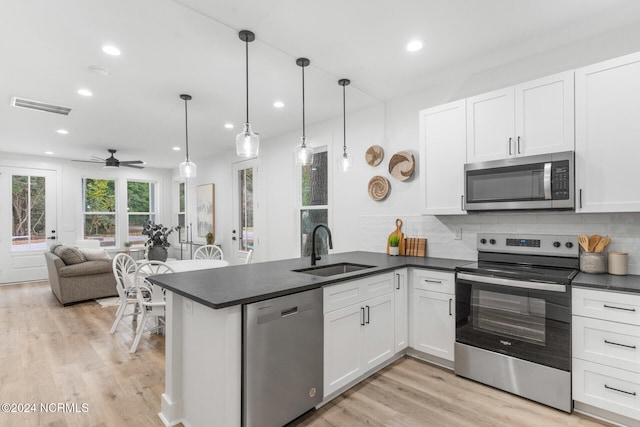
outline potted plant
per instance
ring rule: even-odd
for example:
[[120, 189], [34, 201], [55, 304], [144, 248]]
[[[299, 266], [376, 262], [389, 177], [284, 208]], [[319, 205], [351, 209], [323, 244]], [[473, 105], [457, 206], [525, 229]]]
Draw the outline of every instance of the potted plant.
[[212, 232], [208, 232], [206, 235], [206, 241], [207, 245], [212, 245], [214, 242], [214, 236]]
[[129, 241], [125, 241], [123, 244], [123, 246], [127, 249], [129, 249], [132, 245], [133, 244]]
[[394, 234], [389, 237], [389, 255], [391, 255], [395, 256], [399, 255], [399, 247], [400, 239], [398, 235]]
[[151, 221], [148, 221], [143, 227], [142, 234], [148, 238], [144, 245], [148, 248], [148, 259], [151, 260], [166, 261], [168, 254], [167, 248], [171, 246], [167, 238], [178, 227], [165, 227], [161, 224], [156, 224]]

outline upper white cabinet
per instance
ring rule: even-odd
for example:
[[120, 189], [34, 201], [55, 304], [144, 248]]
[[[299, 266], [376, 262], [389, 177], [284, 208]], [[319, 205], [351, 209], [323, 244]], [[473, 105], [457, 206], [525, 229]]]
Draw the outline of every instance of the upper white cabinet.
[[637, 168], [640, 151], [640, 52], [575, 70], [576, 90], [575, 96], [576, 106], [576, 211], [585, 213], [590, 212], [621, 212], [640, 211], [640, 187], [631, 181], [632, 171]]
[[459, 214], [465, 213], [463, 209], [464, 179], [463, 166], [466, 160], [466, 100], [458, 101], [420, 111], [420, 142], [422, 150], [421, 161], [421, 169], [424, 177], [421, 181], [421, 209], [424, 214], [442, 215]]
[[525, 156], [574, 150], [574, 84], [573, 71], [568, 71], [500, 90], [480, 95], [467, 99], [467, 163], [487, 161], [519, 156]]

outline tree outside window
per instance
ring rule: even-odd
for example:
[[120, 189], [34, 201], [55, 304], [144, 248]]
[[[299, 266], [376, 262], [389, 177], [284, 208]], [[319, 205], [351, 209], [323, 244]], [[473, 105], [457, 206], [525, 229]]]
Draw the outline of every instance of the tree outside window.
[[[310, 256], [312, 251], [311, 244], [311, 234], [315, 225], [328, 223], [328, 183], [327, 150], [314, 153], [314, 159], [312, 165], [301, 166], [301, 204], [300, 215], [301, 237], [301, 256]], [[316, 254], [328, 254], [328, 240], [325, 238], [316, 239]]]

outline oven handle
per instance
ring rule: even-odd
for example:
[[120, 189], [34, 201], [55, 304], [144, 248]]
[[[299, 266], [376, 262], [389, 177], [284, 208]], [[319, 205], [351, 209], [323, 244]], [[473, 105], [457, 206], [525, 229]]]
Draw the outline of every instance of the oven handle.
[[566, 285], [551, 283], [532, 282], [526, 281], [493, 277], [481, 276], [463, 273], [458, 273], [457, 276], [459, 279], [476, 282], [494, 285], [515, 287], [529, 289], [558, 292], [566, 292]]
[[545, 200], [551, 200], [552, 198], [551, 185], [551, 175], [552, 163], [545, 163], [544, 166], [544, 190]]

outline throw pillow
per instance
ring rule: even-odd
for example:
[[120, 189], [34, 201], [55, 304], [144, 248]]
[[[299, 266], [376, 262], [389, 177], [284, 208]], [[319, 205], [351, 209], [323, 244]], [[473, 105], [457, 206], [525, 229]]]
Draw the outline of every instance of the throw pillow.
[[87, 261], [106, 260], [111, 260], [108, 254], [104, 249], [100, 249], [80, 247], [78, 248]]
[[77, 249], [69, 246], [63, 245], [59, 245], [54, 250], [54, 254], [61, 258], [66, 265], [71, 265], [81, 263], [86, 261], [86, 259], [82, 253]]
[[56, 248], [60, 247], [58, 246], [63, 246], [63, 244], [58, 242], [51, 244], [50, 251], [53, 253], [55, 253]]

